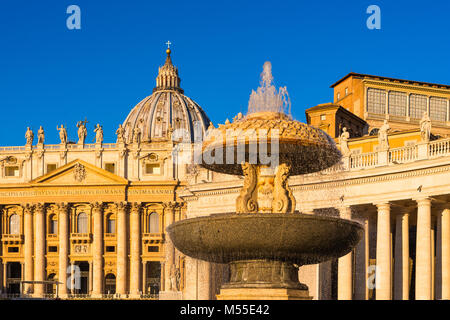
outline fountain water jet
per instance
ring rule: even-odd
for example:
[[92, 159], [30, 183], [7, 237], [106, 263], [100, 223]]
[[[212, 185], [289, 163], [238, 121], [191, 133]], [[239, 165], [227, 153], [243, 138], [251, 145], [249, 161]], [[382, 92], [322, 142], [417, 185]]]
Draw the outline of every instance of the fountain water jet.
[[[200, 163], [203, 167], [218, 172], [244, 176], [244, 185], [236, 201], [236, 212], [182, 220], [169, 225], [167, 230], [175, 247], [185, 255], [210, 262], [227, 263], [230, 267], [231, 274], [229, 282], [222, 286], [218, 299], [310, 299], [307, 286], [298, 281], [298, 266], [318, 263], [343, 256], [350, 252], [362, 237], [363, 229], [359, 223], [339, 218], [303, 214], [295, 211], [296, 201], [288, 184], [289, 176], [316, 172], [330, 167], [340, 161], [341, 155], [333, 140], [321, 130], [293, 120], [285, 113], [290, 104], [286, 88], [281, 88], [278, 93], [272, 83], [271, 64], [266, 61], [262, 75], [261, 87], [251, 93], [249, 104], [249, 113], [244, 117], [236, 117], [232, 123], [228, 122], [217, 129], [203, 141], [202, 153], [225, 155], [229, 152], [221, 152], [230, 147], [230, 132], [240, 132], [231, 136], [231, 145], [234, 149], [234, 159], [238, 159], [237, 150], [243, 151], [242, 162], [219, 161], [215, 163]], [[260, 151], [261, 142], [267, 143], [267, 150], [276, 154], [277, 163], [270, 166], [264, 162]], [[247, 130], [259, 131], [255, 134], [249, 135], [241, 134]], [[268, 134], [277, 131], [276, 140]]]

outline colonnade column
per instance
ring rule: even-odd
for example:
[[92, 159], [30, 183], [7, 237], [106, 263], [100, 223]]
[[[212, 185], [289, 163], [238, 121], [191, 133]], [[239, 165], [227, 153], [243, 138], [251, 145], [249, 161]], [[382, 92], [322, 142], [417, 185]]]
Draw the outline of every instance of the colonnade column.
[[395, 272], [394, 299], [399, 300], [409, 300], [409, 213], [408, 212], [397, 215], [396, 220], [395, 262]]
[[128, 204], [125, 202], [119, 202], [117, 205], [117, 223], [118, 221], [117, 228], [117, 279], [116, 292], [119, 294], [126, 294], [127, 274], [127, 235], [126, 212]]
[[[34, 267], [33, 262], [33, 242], [34, 244], [33, 237], [33, 206], [28, 204], [23, 207], [24, 211], [24, 237], [25, 235], [24, 243], [25, 241], [24, 248], [24, 258], [25, 266], [24, 279], [27, 281], [33, 281], [33, 271]], [[30, 284], [25, 284], [23, 293], [28, 294], [32, 292], [33, 286]]]
[[93, 222], [93, 231], [94, 235], [93, 242], [93, 286], [92, 295], [95, 297], [100, 297], [103, 292], [103, 255], [103, 217], [102, 213], [103, 209], [103, 203], [97, 203], [92, 204]]
[[140, 270], [141, 262], [140, 264], [141, 244], [141, 232], [140, 223], [141, 203], [136, 202], [132, 204], [130, 215], [130, 280], [130, 295], [133, 297], [139, 297], [141, 288], [140, 275]]
[[431, 250], [431, 201], [429, 198], [417, 199], [417, 229], [416, 252], [416, 300], [430, 300], [432, 297], [432, 273]]
[[392, 292], [391, 288], [392, 283], [391, 266], [392, 257], [391, 240], [390, 208], [390, 203], [377, 204], [378, 211], [377, 216], [377, 232], [376, 255], [376, 300], [392, 300]]
[[59, 236], [59, 269], [58, 280], [60, 283], [58, 287], [59, 292], [58, 292], [61, 297], [67, 297], [68, 291], [67, 274], [69, 265], [68, 261], [69, 249], [69, 215], [68, 213], [69, 209], [69, 205], [66, 203], [60, 203], [58, 206], [59, 212], [58, 216]]
[[450, 299], [450, 208], [445, 208], [441, 214], [441, 258], [442, 268], [441, 266], [442, 272], [442, 299], [446, 300]]
[[[171, 279], [174, 275], [175, 269], [175, 251], [174, 246], [168, 234], [165, 239], [165, 254], [164, 273], [165, 277], [164, 282], [165, 283], [164, 288], [165, 291], [171, 291], [178, 289], [173, 287]], [[176, 203], [170, 202], [164, 204], [164, 227], [166, 228], [175, 221], [175, 213]]]
[[[351, 300], [353, 291], [353, 280], [352, 273], [353, 275], [352, 260], [352, 251], [346, 255], [338, 259], [338, 300]], [[351, 220], [351, 207], [343, 207], [339, 209], [341, 219]]]
[[[42, 281], [46, 280], [45, 255], [45, 245], [46, 247], [45, 238], [46, 234], [45, 231], [45, 206], [39, 203], [35, 205], [35, 237], [35, 261], [34, 280], [38, 281]], [[45, 289], [45, 284], [35, 284], [34, 288], [34, 292], [35, 296], [39, 297], [43, 296], [45, 292], [44, 287]]]

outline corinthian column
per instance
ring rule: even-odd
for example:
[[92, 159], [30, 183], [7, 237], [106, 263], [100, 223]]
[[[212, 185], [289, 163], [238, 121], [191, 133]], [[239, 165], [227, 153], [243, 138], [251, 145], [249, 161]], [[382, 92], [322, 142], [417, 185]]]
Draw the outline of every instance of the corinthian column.
[[61, 282], [58, 288], [58, 293], [62, 298], [66, 297], [68, 293], [67, 280], [68, 265], [69, 243], [69, 214], [68, 216], [69, 205], [65, 203], [61, 203], [58, 205], [59, 213], [58, 217], [59, 235], [59, 274], [58, 278], [59, 282]]
[[117, 269], [116, 292], [119, 294], [126, 294], [127, 274], [127, 229], [126, 218], [127, 202], [118, 202], [117, 205], [117, 243]]
[[[25, 268], [24, 277], [25, 281], [33, 281], [33, 241], [33, 206], [28, 204], [23, 207], [24, 211], [24, 232], [25, 240], [24, 238], [25, 243], [24, 248], [24, 258]], [[32, 292], [33, 285], [29, 284], [25, 284], [23, 293], [28, 294]]]
[[[164, 245], [165, 254], [164, 273], [165, 277], [164, 282], [165, 286], [164, 290], [167, 291], [177, 290], [177, 288], [173, 288], [171, 280], [172, 275], [175, 270], [175, 251], [174, 246], [169, 236], [165, 237], [165, 247]], [[173, 202], [169, 202], [164, 204], [164, 229], [174, 222], [175, 216], [175, 210], [177, 203]]]
[[103, 214], [103, 203], [97, 203], [92, 204], [93, 222], [94, 235], [93, 242], [93, 286], [92, 295], [95, 297], [100, 297], [103, 292]]
[[[352, 272], [352, 251], [343, 257], [339, 258], [338, 263], [338, 300], [352, 300], [352, 289], [353, 285]], [[351, 207], [344, 207], [339, 209], [341, 218], [351, 220]]]
[[[34, 280], [38, 281], [42, 281], [46, 280], [45, 255], [45, 248], [46, 244], [45, 239], [45, 209], [44, 205], [39, 203], [35, 205], [35, 233], [35, 263]], [[36, 284], [34, 292], [35, 296], [41, 297], [45, 294], [44, 288], [45, 288], [44, 284]]]
[[140, 273], [140, 269], [141, 263], [140, 259], [141, 249], [141, 233], [140, 220], [141, 204], [136, 202], [132, 204], [130, 216], [130, 250], [131, 248], [130, 257], [130, 295], [133, 297], [139, 297], [141, 288]]
[[432, 297], [432, 273], [431, 250], [431, 200], [427, 198], [417, 200], [418, 209], [417, 210], [417, 229], [416, 252], [416, 300], [430, 300]]
[[441, 249], [442, 277], [442, 300], [450, 300], [450, 209], [447, 208], [442, 211], [441, 216]]
[[376, 255], [376, 300], [391, 300], [392, 296], [391, 289], [392, 282], [391, 267], [392, 252], [391, 245], [391, 237], [390, 232], [391, 228], [390, 221], [390, 203], [383, 203], [381, 204], [377, 204], [378, 211], [377, 218], [377, 232]]

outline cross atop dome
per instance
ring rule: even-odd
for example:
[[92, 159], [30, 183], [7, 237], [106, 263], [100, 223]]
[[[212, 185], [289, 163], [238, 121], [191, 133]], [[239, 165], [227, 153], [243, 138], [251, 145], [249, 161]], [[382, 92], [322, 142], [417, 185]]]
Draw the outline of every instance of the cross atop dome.
[[178, 76], [178, 72], [177, 68], [173, 64], [170, 56], [171, 52], [170, 45], [172, 44], [169, 40], [165, 43], [167, 46], [166, 53], [167, 55], [165, 63], [161, 68], [160, 66], [159, 70], [158, 75], [156, 79], [156, 86], [153, 90], [153, 92], [157, 91], [166, 90], [170, 90], [177, 91], [183, 93], [183, 91], [180, 87], [181, 78]]

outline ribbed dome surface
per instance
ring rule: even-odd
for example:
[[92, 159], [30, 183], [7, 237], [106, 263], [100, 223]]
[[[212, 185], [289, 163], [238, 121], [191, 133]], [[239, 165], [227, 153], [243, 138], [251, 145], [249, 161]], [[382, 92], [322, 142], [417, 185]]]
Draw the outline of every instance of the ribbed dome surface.
[[139, 126], [141, 130], [142, 142], [149, 142], [153, 140], [167, 140], [168, 136], [169, 124], [173, 130], [184, 129], [188, 134], [192, 143], [194, 140], [194, 123], [198, 120], [204, 134], [209, 126], [210, 121], [200, 106], [191, 99], [178, 91], [172, 90], [159, 90], [144, 99], [133, 108], [124, 122], [123, 125], [125, 129], [125, 138], [127, 143], [131, 143], [134, 127]]

